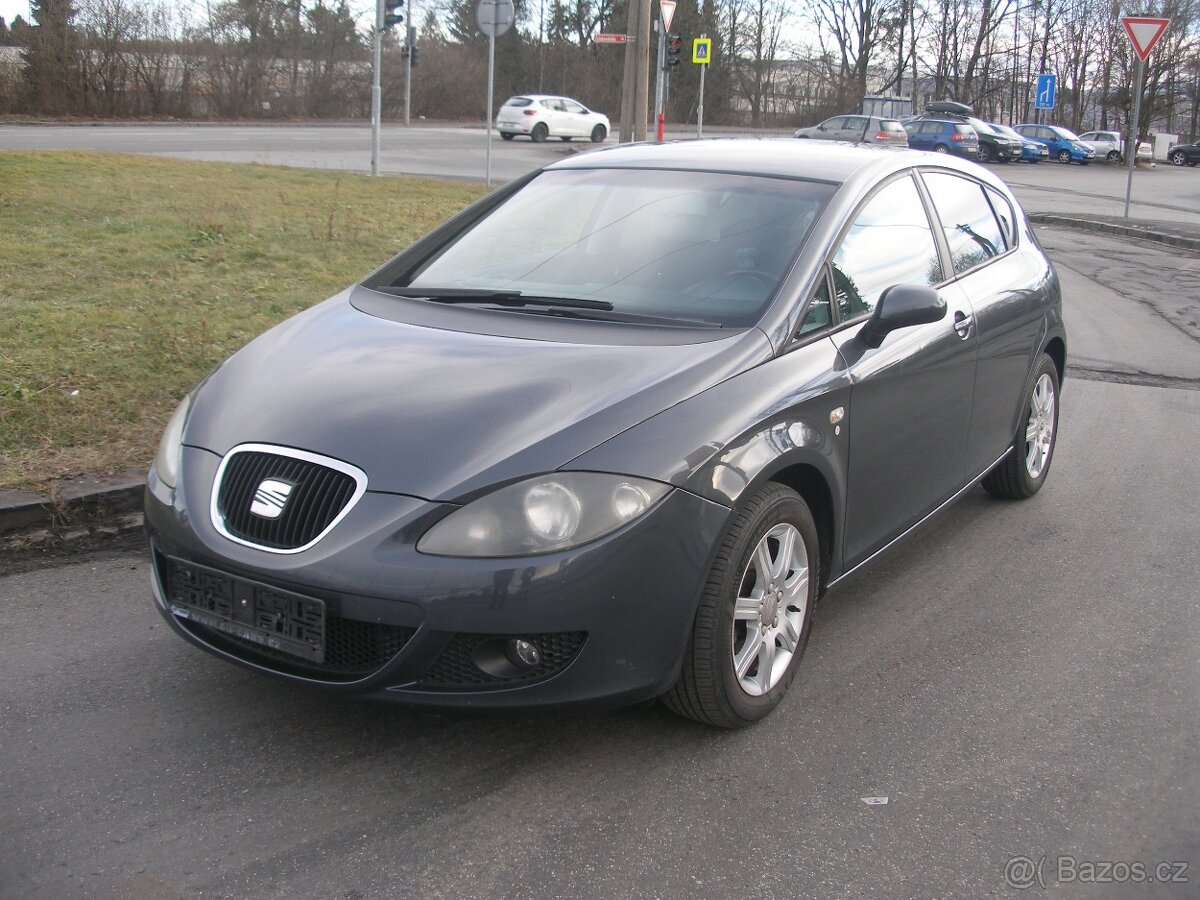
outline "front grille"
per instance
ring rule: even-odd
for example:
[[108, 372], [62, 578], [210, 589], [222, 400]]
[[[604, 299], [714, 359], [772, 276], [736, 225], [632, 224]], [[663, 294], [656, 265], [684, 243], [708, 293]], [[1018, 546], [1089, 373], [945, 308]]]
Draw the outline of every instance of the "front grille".
[[[473, 689], [481, 687], [510, 685], [549, 677], [562, 669], [576, 657], [586, 637], [586, 631], [524, 635], [456, 634], [449, 642], [435, 661], [421, 677], [418, 684], [422, 687], [445, 689]], [[513, 638], [519, 638], [533, 643], [541, 650], [542, 661], [535, 667], [514, 675], [499, 676], [484, 671], [476, 664], [477, 650], [483, 644], [496, 645]]]
[[[324, 656], [321, 662], [273, 649], [185, 618], [174, 617], [180, 626], [205, 642], [236, 657], [280, 672], [335, 681], [358, 680], [379, 670], [401, 651], [416, 632], [416, 628], [348, 619], [326, 612], [324, 618]], [[157, 555], [168, 605], [177, 601], [228, 618], [234, 602], [235, 579], [221, 572]], [[294, 607], [308, 605], [324, 607], [320, 600], [309, 601], [289, 591], [278, 591], [266, 585], [236, 580], [236, 584], [253, 586], [257, 602], [274, 597]]]
[[[320, 538], [331, 526], [355, 496], [359, 482], [344, 464], [329, 460], [327, 465], [308, 455], [295, 456], [282, 449], [278, 452], [258, 448], [251, 450], [233, 450], [227, 458], [218, 477], [214, 525], [231, 537], [268, 549], [290, 551], [306, 547]], [[269, 518], [252, 511], [260, 488], [268, 478], [291, 487], [277, 518]]]

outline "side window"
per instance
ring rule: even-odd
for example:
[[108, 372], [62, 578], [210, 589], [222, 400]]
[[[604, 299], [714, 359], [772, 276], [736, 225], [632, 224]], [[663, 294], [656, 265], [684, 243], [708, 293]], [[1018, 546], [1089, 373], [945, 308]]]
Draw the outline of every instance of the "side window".
[[865, 118], [860, 116], [847, 116], [843, 125], [843, 128], [850, 130], [861, 131], [865, 128]]
[[827, 120], [820, 125], [820, 128], [824, 130], [839, 130], [841, 127], [845, 117], [836, 117]]
[[961, 275], [1006, 251], [1006, 243], [999, 224], [985, 195], [983, 186], [974, 181], [951, 174], [926, 172], [922, 177], [928, 189], [950, 251], [955, 275]]
[[937, 249], [924, 207], [912, 178], [904, 176], [886, 185], [861, 208], [843, 239], [832, 261], [835, 300], [842, 320], [850, 320], [871, 312], [885, 289], [897, 284], [935, 285], [943, 280]]
[[798, 336], [827, 327], [831, 322], [831, 315], [832, 311], [827, 278], [823, 278], [805, 316], [796, 332]]
[[1001, 227], [1007, 246], [1011, 249], [1016, 243], [1015, 219], [1011, 204], [999, 192], [987, 187], [987, 195]]

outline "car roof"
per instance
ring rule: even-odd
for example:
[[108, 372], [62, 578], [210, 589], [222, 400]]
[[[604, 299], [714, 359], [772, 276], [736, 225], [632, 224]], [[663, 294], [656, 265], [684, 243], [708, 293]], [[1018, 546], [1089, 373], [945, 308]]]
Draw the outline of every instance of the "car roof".
[[561, 95], [554, 95], [527, 93], [515, 93], [508, 99], [519, 98], [526, 98], [532, 100], [555, 99], [562, 99], [567, 100], [574, 99]]
[[547, 166], [551, 170], [578, 168], [627, 168], [717, 172], [807, 179], [843, 183], [862, 173], [877, 170], [882, 175], [888, 171], [929, 162], [929, 154], [902, 148], [831, 141], [800, 141], [790, 138], [735, 138], [678, 141], [659, 144], [650, 142], [619, 145], [572, 156]]

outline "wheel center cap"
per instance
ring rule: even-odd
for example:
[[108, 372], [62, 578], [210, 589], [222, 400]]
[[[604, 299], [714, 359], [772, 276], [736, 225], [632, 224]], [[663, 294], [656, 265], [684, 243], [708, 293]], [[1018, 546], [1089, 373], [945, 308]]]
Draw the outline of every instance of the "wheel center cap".
[[769, 625], [773, 625], [777, 619], [778, 610], [782, 597], [782, 591], [772, 588], [766, 592], [760, 607], [760, 621], [764, 624]]

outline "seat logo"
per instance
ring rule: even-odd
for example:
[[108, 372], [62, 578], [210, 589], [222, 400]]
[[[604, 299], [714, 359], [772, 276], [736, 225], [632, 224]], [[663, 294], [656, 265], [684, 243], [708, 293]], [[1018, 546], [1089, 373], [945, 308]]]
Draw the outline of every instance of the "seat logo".
[[268, 478], [262, 481], [256, 491], [250, 507], [250, 512], [265, 519], [278, 519], [282, 514], [287, 503], [289, 497], [294, 488], [293, 484], [280, 480]]

